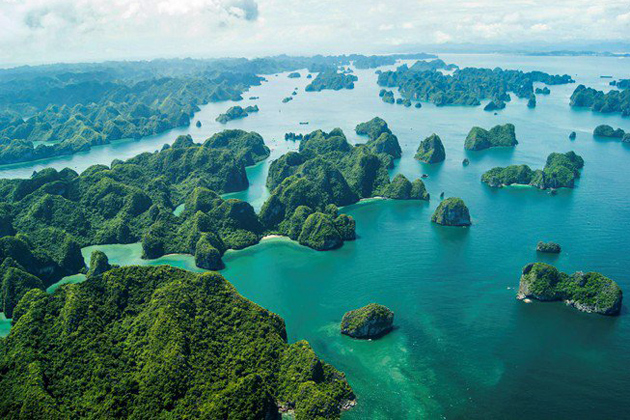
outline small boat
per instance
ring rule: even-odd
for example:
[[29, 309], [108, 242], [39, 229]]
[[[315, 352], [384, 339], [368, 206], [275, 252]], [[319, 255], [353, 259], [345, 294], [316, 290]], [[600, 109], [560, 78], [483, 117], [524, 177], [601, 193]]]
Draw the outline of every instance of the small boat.
[[307, 125], [310, 123], [308, 122], [299, 122], [300, 125]]

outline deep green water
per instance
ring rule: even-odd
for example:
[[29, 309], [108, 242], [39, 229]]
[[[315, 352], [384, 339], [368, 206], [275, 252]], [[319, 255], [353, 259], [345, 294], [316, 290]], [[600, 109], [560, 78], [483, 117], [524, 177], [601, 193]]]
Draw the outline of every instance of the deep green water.
[[[630, 411], [630, 323], [625, 305], [619, 318], [583, 314], [557, 303], [525, 303], [514, 300], [522, 266], [532, 261], [547, 261], [566, 271], [599, 271], [617, 281], [625, 291], [630, 290], [630, 163], [630, 147], [617, 141], [598, 141], [590, 134], [595, 126], [604, 122], [630, 131], [630, 119], [569, 109], [568, 99], [576, 85], [552, 86], [551, 96], [538, 95], [538, 107], [532, 110], [516, 97], [497, 116], [477, 108], [452, 107], [438, 108], [426, 103], [421, 110], [381, 103], [373, 70], [357, 71], [359, 79], [353, 91], [307, 93], [302, 90], [308, 81], [279, 75], [244, 96], [257, 95], [261, 112], [220, 127], [213, 119], [232, 104], [210, 104], [197, 114], [204, 126], [183, 129], [145, 140], [118, 143], [75, 156], [0, 170], [0, 176], [26, 176], [43, 165], [81, 168], [158, 149], [164, 142], [172, 142], [176, 134], [190, 131], [197, 142], [224, 127], [259, 131], [272, 149], [272, 159], [248, 169], [250, 189], [230, 196], [248, 200], [258, 209], [268, 193], [263, 187], [269, 162], [297, 144], [283, 141], [283, 133], [342, 127], [352, 141], [362, 141], [353, 134], [354, 125], [378, 115], [384, 118], [399, 138], [404, 154], [392, 173], [401, 172], [413, 179], [427, 172], [425, 182], [432, 197], [431, 203], [374, 201], [345, 208], [356, 219], [358, 239], [333, 252], [317, 252], [283, 239], [270, 239], [243, 251], [229, 251], [224, 258], [227, 268], [222, 272], [244, 296], [285, 318], [290, 341], [308, 339], [319, 356], [345, 372], [358, 397], [358, 406], [344, 415], [344, 419], [486, 418], [603, 419], [622, 417]], [[549, 152], [565, 152], [573, 149], [587, 161], [576, 189], [561, 191], [555, 196], [525, 186], [492, 190], [480, 182], [481, 173], [494, 166], [522, 162], [541, 169]], [[599, 74], [630, 78], [630, 59], [567, 57], [527, 57], [496, 55], [441, 55], [445, 61], [465, 65], [512, 68], [571, 74], [578, 82], [606, 90], [609, 79], [600, 79]], [[338, 324], [345, 311], [376, 301], [394, 309], [396, 330], [378, 341], [356, 341], [338, 334]], [[502, 122], [515, 123], [519, 144], [515, 149], [467, 153], [463, 149], [464, 138], [473, 124], [487, 128]], [[461, 196], [470, 208], [474, 225], [468, 229], [439, 227], [428, 222], [443, 190], [447, 196]], [[115, 264], [168, 264], [195, 270], [192, 256], [168, 256], [152, 261], [141, 261], [139, 244], [100, 246]], [[431, 166], [412, 160], [419, 141], [433, 132], [441, 136], [448, 156], [444, 163]], [[537, 240], [555, 240], [563, 246], [563, 253], [552, 258], [535, 254]], [[300, 93], [288, 105], [280, 102], [297, 85]], [[579, 134], [574, 142], [567, 138], [573, 129]], [[467, 168], [460, 163], [465, 156], [472, 161]], [[310, 121], [310, 126], [300, 126], [298, 121]], [[86, 258], [94, 247], [83, 250]]]

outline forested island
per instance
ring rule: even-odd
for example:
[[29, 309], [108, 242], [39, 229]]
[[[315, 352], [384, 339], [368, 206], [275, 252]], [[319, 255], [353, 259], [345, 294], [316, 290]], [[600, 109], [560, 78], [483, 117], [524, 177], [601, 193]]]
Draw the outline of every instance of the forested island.
[[608, 113], [620, 113], [625, 117], [630, 116], [630, 89], [618, 90], [612, 89], [606, 93], [580, 84], [571, 95], [570, 102], [571, 107], [581, 108], [580, 107], [588, 108], [595, 112]]
[[402, 150], [399, 144], [398, 139], [392, 132], [385, 121], [379, 117], [375, 117], [370, 121], [358, 124], [355, 129], [357, 134], [366, 136], [370, 139], [366, 144], [367, 147], [387, 162], [388, 169], [393, 168], [395, 159], [399, 159], [402, 154]]
[[334, 71], [324, 71], [319, 73], [305, 89], [308, 92], [318, 92], [326, 89], [330, 90], [353, 89], [354, 87], [354, 82], [358, 81], [358, 77], [351, 74], [341, 73]]
[[259, 108], [256, 104], [252, 106], [248, 106], [244, 108], [240, 106], [235, 106], [231, 107], [224, 113], [219, 115], [216, 119], [216, 121], [225, 124], [232, 120], [239, 119], [247, 117], [251, 113], [259, 112]]
[[483, 174], [481, 180], [485, 183], [492, 187], [497, 187], [508, 186], [513, 184], [528, 185], [541, 189], [573, 188], [576, 179], [580, 178], [580, 171], [584, 164], [584, 160], [574, 152], [571, 151], [566, 153], [552, 153], [548, 156], [545, 166], [542, 170], [533, 170], [527, 165], [511, 165], [507, 167], [496, 167], [488, 171]]
[[606, 315], [618, 315], [620, 311], [622, 302], [622, 292], [617, 283], [599, 273], [593, 272], [577, 272], [571, 275], [561, 272], [551, 265], [543, 263], [531, 263], [523, 268], [517, 296], [518, 299], [534, 299], [542, 301], [563, 301], [568, 305], [585, 312]]
[[[110, 166], [94, 165], [79, 175], [71, 170], [44, 169], [28, 179], [0, 179], [0, 218], [3, 222], [0, 255], [6, 290], [1, 303], [5, 313], [10, 314], [22, 295], [32, 287], [43, 290], [63, 277], [81, 271], [83, 265], [80, 248], [87, 245], [142, 242], [143, 257], [153, 259], [172, 252], [192, 254], [198, 267], [215, 270], [224, 267], [221, 258], [226, 249], [240, 249], [256, 244], [266, 234], [281, 234], [317, 250], [332, 249], [355, 237], [355, 221], [350, 217], [337, 211], [337, 207], [354, 203], [363, 198], [381, 196], [397, 199], [430, 199], [422, 180], [409, 181], [400, 174], [391, 181], [386, 170], [393, 157], [380, 149], [378, 138], [368, 145], [350, 146], [342, 131], [338, 129], [328, 133], [318, 130], [306, 135], [300, 144], [300, 153], [290, 152], [272, 163], [266, 184], [272, 192], [258, 215], [249, 203], [234, 199], [223, 200], [218, 194], [243, 190], [249, 185], [244, 168], [268, 157], [270, 152], [259, 134], [240, 130], [227, 130], [216, 134], [201, 144], [195, 144], [189, 136], [181, 136], [171, 145], [156, 153], [144, 153], [126, 161], [115, 160]], [[178, 217], [172, 211], [182, 202], [186, 208]], [[61, 249], [53, 244], [64, 244]]]
[[[501, 106], [506, 100], [505, 94], [512, 91], [517, 97], [528, 99], [534, 92], [534, 83], [539, 82], [551, 85], [573, 83], [572, 78], [568, 75], [551, 75], [540, 71], [526, 72], [515, 70], [472, 68], [459, 69], [452, 65], [448, 65], [441, 60], [434, 60], [429, 62], [419, 61], [410, 67], [406, 65], [399, 66], [395, 71], [385, 71], [378, 75], [378, 85], [384, 87], [398, 87], [401, 95], [406, 99], [431, 102], [438, 106], [451, 105], [458, 105], [479, 106], [484, 99], [491, 99], [496, 102], [493, 106]], [[453, 74], [445, 74], [442, 70], [453, 70]]]
[[[242, 99], [242, 94], [251, 87], [258, 85], [265, 79], [259, 76], [306, 68], [310, 71], [321, 73], [313, 80], [310, 90], [352, 88], [357, 76], [335, 72], [337, 68], [367, 58], [361, 55], [297, 57], [283, 55], [249, 60], [244, 58], [200, 60], [184, 59], [99, 63], [101, 64], [60, 64], [48, 66], [0, 69], [0, 165], [73, 154], [120, 139], [131, 138], [138, 139], [189, 124], [194, 113], [205, 103]], [[433, 56], [424, 54], [400, 54], [396, 58], [424, 58]]]
[[417, 160], [432, 164], [433, 163], [438, 163], [444, 161], [446, 156], [445, 150], [442, 142], [440, 138], [437, 134], [433, 133], [433, 134], [423, 140], [420, 144], [414, 157]]
[[494, 147], [512, 147], [518, 144], [515, 133], [515, 125], [508, 123], [503, 125], [498, 125], [488, 130], [478, 127], [471, 128], [465, 140], [464, 149], [475, 151], [483, 150]]
[[593, 132], [593, 135], [597, 137], [616, 139], [618, 139], [625, 143], [630, 143], [630, 132], [626, 132], [620, 128], [615, 129], [609, 125], [603, 124], [596, 127]]
[[[260, 220], [271, 232], [289, 237], [304, 245], [321, 250], [331, 249], [341, 246], [343, 241], [355, 239], [355, 222], [350, 216], [338, 214], [337, 207], [356, 203], [361, 199], [379, 196], [395, 199], [409, 199], [428, 200], [429, 196], [422, 180], [409, 181], [402, 175], [397, 175], [391, 182], [387, 170], [392, 157], [384, 152], [376, 154], [369, 144], [353, 146], [348, 142], [342, 130], [335, 129], [328, 133], [318, 130], [303, 136], [299, 146], [299, 152], [290, 152], [273, 161], [270, 167], [266, 183], [271, 193], [260, 212]], [[384, 131], [379, 137], [390, 134]]]
[[354, 310], [345, 313], [341, 322], [341, 333], [354, 338], [363, 339], [373, 339], [378, 338], [390, 332], [393, 327], [394, 314], [390, 309], [383, 305], [372, 303], [361, 308]]
[[37, 289], [31, 289], [20, 302], [13, 315], [13, 327], [8, 337], [2, 340], [0, 356], [0, 384], [4, 390], [0, 398], [0, 416], [5, 419], [126, 418], [277, 418], [280, 411], [294, 412], [296, 419], [339, 418], [341, 410], [353, 406], [355, 397], [343, 374], [330, 365], [319, 360], [307, 342], [299, 341], [289, 345], [283, 319], [239, 295], [233, 286], [217, 273], [198, 274], [167, 266], [153, 267], [133, 266], [113, 269], [92, 277], [82, 283], [63, 286], [51, 295]]
[[410, 60], [414, 59], [417, 60], [434, 59], [438, 57], [433, 54], [420, 53], [416, 54], [399, 54], [383, 55], [361, 56], [356, 57], [353, 61], [354, 66], [358, 69], [366, 69], [375, 68], [383, 66], [394, 65], [397, 61], [403, 59]]

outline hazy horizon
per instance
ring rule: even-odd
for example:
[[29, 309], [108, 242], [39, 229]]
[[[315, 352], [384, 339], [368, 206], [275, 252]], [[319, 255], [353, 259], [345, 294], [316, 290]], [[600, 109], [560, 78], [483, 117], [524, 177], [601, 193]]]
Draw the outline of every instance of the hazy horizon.
[[625, 1], [605, 0], [596, 5], [584, 0], [549, 3], [538, 0], [512, 2], [498, 5], [489, 0], [459, 2], [454, 7], [452, 2], [404, 1], [365, 1], [361, 6], [347, 0], [318, 2], [308, 0], [292, 4], [276, 0], [163, 0], [155, 3], [144, 0], [117, 0], [108, 5], [95, 0], [0, 0], [0, 24], [5, 30], [0, 33], [1, 67], [68, 62], [99, 62], [113, 60], [145, 60], [159, 58], [185, 58], [256, 57], [283, 54], [295, 55], [375, 54], [398, 52], [432, 52], [461, 49], [468, 45], [472, 50], [515, 49], [521, 50], [580, 49], [609, 50], [613, 52], [627, 52], [630, 12]]

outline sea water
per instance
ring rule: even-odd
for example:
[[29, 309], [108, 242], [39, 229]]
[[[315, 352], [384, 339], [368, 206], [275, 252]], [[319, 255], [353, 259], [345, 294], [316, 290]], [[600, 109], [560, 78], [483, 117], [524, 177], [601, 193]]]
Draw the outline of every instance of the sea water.
[[[72, 167], [79, 171], [92, 164], [127, 158], [141, 152], [157, 150], [180, 134], [190, 133], [198, 143], [225, 127], [259, 131], [272, 151], [271, 158], [247, 170], [251, 188], [227, 196], [245, 199], [258, 210], [269, 194], [264, 185], [270, 162], [300, 143], [283, 140], [284, 132], [306, 133], [315, 129], [342, 128], [353, 144], [366, 141], [354, 133], [355, 124], [382, 116], [399, 139], [404, 154], [390, 174], [402, 173], [412, 180], [426, 174], [424, 181], [431, 196], [430, 203], [378, 200], [343, 208], [357, 221], [357, 240], [331, 252], [317, 252], [283, 238], [269, 239], [245, 250], [226, 252], [224, 275], [242, 295], [285, 318], [289, 341], [307, 339], [321, 358], [345, 372], [359, 402], [343, 419], [490, 418], [607, 419], [622, 416], [630, 411], [630, 320], [625, 305], [619, 318], [584, 314], [559, 303], [524, 303], [515, 299], [522, 266], [537, 261], [550, 263], [565, 271], [598, 271], [618, 282], [625, 291], [630, 290], [630, 145], [592, 138], [592, 129], [604, 123], [630, 131], [630, 119], [569, 108], [569, 98], [576, 85], [551, 86], [551, 96], [537, 95], [537, 108], [527, 109], [526, 101], [514, 97], [497, 116], [478, 107], [436, 107], [425, 102], [420, 110], [381, 102], [374, 69], [354, 71], [359, 78], [355, 90], [304, 92], [308, 79], [288, 79], [284, 72], [243, 95], [261, 99], [240, 101], [241, 106], [258, 103], [260, 112], [222, 126], [213, 119], [236, 102], [206, 104], [192, 121], [201, 120], [201, 129], [193, 125], [139, 141], [122, 141], [72, 156], [0, 168], [0, 177], [26, 176], [44, 167]], [[546, 71], [555, 74], [570, 74], [577, 82], [607, 91], [609, 79], [600, 79], [600, 74], [611, 74], [616, 78], [630, 78], [630, 59], [591, 57], [533, 57], [502, 55], [440, 55], [446, 62], [466, 66]], [[586, 161], [581, 177], [574, 190], [562, 189], [555, 196], [529, 187], [490, 188], [480, 182], [481, 174], [492, 167], [526, 163], [534, 169], [542, 168], [549, 152], [577, 151]], [[339, 322], [345, 312], [372, 302], [382, 303], [395, 311], [395, 331], [376, 341], [357, 341], [339, 334]], [[475, 125], [486, 128], [509, 122], [515, 124], [519, 144], [515, 148], [468, 152], [462, 148], [467, 132]], [[83, 250], [87, 259], [94, 248], [104, 250], [115, 264], [167, 264], [197, 270], [191, 256], [171, 255], [150, 261], [142, 260], [140, 244], [89, 247]], [[462, 197], [470, 209], [473, 225], [469, 228], [439, 227], [429, 222], [441, 194]], [[421, 140], [435, 132], [443, 139], [447, 161], [434, 165], [417, 162], [412, 158]], [[564, 251], [559, 255], [540, 255], [534, 250], [539, 240], [560, 242]], [[280, 103], [297, 86], [299, 92], [290, 103]], [[569, 132], [577, 131], [577, 140], [568, 140]], [[79, 276], [64, 282], [82, 281]]]

